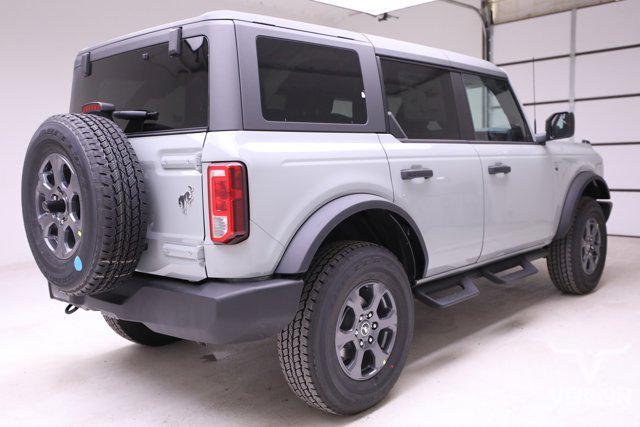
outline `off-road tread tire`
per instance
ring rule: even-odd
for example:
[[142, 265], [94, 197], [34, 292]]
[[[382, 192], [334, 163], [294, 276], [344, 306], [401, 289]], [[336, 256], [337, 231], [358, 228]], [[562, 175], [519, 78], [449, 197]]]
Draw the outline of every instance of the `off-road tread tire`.
[[96, 246], [92, 260], [86, 260], [94, 265], [92, 272], [80, 287], [72, 290], [60, 289], [64, 292], [73, 295], [85, 295], [105, 292], [113, 289], [134, 272], [145, 245], [147, 222], [147, 202], [143, 171], [135, 152], [123, 131], [113, 121], [100, 116], [84, 114], [64, 114], [50, 117], [48, 121], [58, 122], [78, 136], [90, 167], [88, 173], [91, 178], [97, 198], [97, 208], [101, 211], [99, 215], [103, 218], [102, 228], [96, 232], [103, 237], [98, 240], [102, 243]]
[[298, 397], [311, 406], [330, 413], [337, 413], [324, 402], [316, 389], [309, 370], [310, 356], [308, 350], [309, 331], [311, 315], [315, 308], [315, 303], [321, 288], [331, 269], [335, 267], [343, 259], [355, 250], [366, 247], [377, 246], [371, 243], [347, 241], [328, 245], [316, 259], [306, 275], [298, 310], [289, 326], [278, 335], [278, 352], [280, 364], [288, 384], [292, 390]]
[[69, 116], [79, 119], [78, 126], [85, 132], [89, 130], [95, 135], [95, 141], [89, 145], [88, 156], [93, 169], [99, 176], [99, 183], [103, 187], [101, 208], [109, 212], [108, 218], [102, 231], [105, 237], [97, 268], [93, 277], [88, 281], [81, 293], [97, 293], [113, 289], [122, 279], [130, 276], [134, 271], [144, 248], [147, 224], [147, 207], [143, 171], [138, 161], [135, 151], [118, 125], [108, 119], [93, 115], [63, 115], [63, 119]]
[[[581, 228], [579, 231], [576, 227], [581, 227], [583, 224], [577, 224], [577, 220], [579, 215], [586, 210], [593, 208], [600, 210], [602, 213], [602, 209], [595, 199], [588, 197], [582, 197], [574, 214], [571, 225], [565, 237], [559, 239], [555, 239], [550, 245], [547, 260], [547, 265], [550, 276], [555, 287], [563, 293], [575, 295], [583, 295], [592, 292], [596, 286], [587, 286], [579, 281], [577, 276], [580, 272], [574, 271], [574, 239], [580, 239]], [[601, 229], [602, 236], [606, 239], [606, 229]]]
[[113, 331], [122, 337], [132, 342], [143, 345], [155, 347], [170, 344], [181, 340], [178, 338], [156, 333], [141, 323], [122, 320], [103, 314], [103, 318]]

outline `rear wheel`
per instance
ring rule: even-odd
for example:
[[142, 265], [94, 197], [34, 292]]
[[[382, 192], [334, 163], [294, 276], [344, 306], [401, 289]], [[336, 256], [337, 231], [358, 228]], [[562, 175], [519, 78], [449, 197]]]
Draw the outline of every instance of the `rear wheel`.
[[106, 322], [117, 334], [126, 339], [135, 343], [150, 346], [161, 346], [180, 341], [179, 338], [169, 336], [157, 333], [153, 331], [141, 323], [122, 320], [102, 314]]
[[279, 334], [278, 347], [281, 366], [286, 379], [294, 393], [308, 404], [324, 411], [340, 414], [352, 414], [360, 412], [374, 405], [384, 398], [396, 382], [405, 363], [413, 330], [414, 308], [410, 285], [402, 265], [392, 253], [377, 245], [361, 242], [343, 242], [326, 247], [316, 259], [307, 275], [298, 311], [292, 323]]
[[597, 286], [602, 274], [605, 265], [607, 246], [606, 221], [601, 207], [593, 198], [583, 197], [580, 201], [571, 226], [565, 237], [552, 242], [547, 260], [548, 269], [554, 285], [563, 293], [580, 295], [592, 292]]

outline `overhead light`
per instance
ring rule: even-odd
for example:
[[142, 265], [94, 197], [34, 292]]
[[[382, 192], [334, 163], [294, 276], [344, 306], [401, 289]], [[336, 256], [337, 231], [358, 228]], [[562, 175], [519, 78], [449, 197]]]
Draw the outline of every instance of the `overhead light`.
[[405, 8], [431, 2], [436, 0], [354, 0], [314, 0], [314, 1], [364, 13], [375, 16]]

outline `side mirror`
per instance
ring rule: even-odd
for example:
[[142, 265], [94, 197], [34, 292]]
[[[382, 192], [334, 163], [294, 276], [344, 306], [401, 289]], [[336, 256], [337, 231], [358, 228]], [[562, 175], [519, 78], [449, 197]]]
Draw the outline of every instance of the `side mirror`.
[[546, 131], [546, 140], [551, 140], [568, 138], [574, 135], [575, 127], [575, 118], [573, 112], [558, 112], [551, 115], [546, 121], [545, 129]]

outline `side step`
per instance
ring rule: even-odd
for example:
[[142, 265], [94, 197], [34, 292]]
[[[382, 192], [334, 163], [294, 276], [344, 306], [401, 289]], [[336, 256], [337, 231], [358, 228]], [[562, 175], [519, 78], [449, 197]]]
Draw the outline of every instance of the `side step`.
[[[538, 272], [537, 268], [531, 263], [528, 257], [523, 256], [503, 261], [481, 268], [481, 273], [484, 277], [493, 282], [499, 284], [508, 284], [519, 281], [525, 277], [535, 274]], [[522, 269], [500, 276], [497, 274], [499, 273], [516, 267], [520, 267]]]
[[[457, 276], [432, 283], [428, 283], [413, 289], [415, 297], [422, 302], [432, 307], [439, 308], [446, 308], [474, 297], [480, 292], [469, 274], [464, 276]], [[445, 295], [438, 296], [440, 293]]]
[[[476, 296], [479, 292], [473, 279], [482, 276], [498, 284], [508, 284], [513, 283], [538, 272], [537, 268], [533, 265], [531, 261], [548, 255], [545, 248], [507, 259], [453, 276], [439, 279], [419, 285], [413, 288], [414, 296], [422, 302], [432, 307], [445, 308], [464, 301]], [[521, 268], [516, 271], [502, 275], [498, 274], [517, 267]]]

